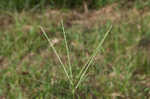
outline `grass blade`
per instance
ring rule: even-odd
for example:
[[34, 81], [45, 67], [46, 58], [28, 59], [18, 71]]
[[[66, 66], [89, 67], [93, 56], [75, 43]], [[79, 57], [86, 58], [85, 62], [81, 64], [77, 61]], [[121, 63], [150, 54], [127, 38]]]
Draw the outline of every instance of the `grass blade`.
[[65, 43], [67, 52], [68, 63], [70, 72], [70, 77], [73, 81], [72, 68], [69, 54], [69, 48], [67, 42], [66, 36], [66, 32], [64, 30], [63, 21], [61, 21], [62, 28], [64, 36]]
[[79, 79], [75, 88], [76, 88], [76, 90], [82, 81], [88, 69], [93, 61], [99, 50], [100, 48], [101, 50], [101, 47], [105, 40], [112, 28], [112, 24], [109, 29], [105, 34], [103, 38], [96, 49], [95, 50], [92, 55], [88, 60], [87, 62], [81, 70], [78, 77], [79, 77]]
[[69, 75], [68, 74], [67, 70], [66, 70], [65, 66], [60, 58], [60, 57], [56, 50], [51, 41], [48, 37], [43, 28], [40, 26], [40, 28], [42, 31], [44, 35], [48, 41], [51, 47], [58, 59], [65, 73], [71, 84], [73, 84], [72, 80], [71, 80]]

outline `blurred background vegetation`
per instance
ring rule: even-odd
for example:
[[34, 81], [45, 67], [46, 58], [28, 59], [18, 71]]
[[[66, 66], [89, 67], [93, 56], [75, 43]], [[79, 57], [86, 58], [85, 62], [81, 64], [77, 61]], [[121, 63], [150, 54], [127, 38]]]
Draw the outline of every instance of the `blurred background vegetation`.
[[135, 7], [139, 8], [150, 7], [150, 0], [0, 0], [0, 9], [15, 10], [13, 9], [19, 10], [36, 9], [48, 7], [53, 8], [70, 8], [68, 9], [77, 8], [81, 8], [82, 10], [84, 3], [86, 3], [87, 7], [90, 9], [96, 9], [112, 3], [116, 3], [115, 2], [120, 4], [120, 7], [129, 7], [127, 8]]

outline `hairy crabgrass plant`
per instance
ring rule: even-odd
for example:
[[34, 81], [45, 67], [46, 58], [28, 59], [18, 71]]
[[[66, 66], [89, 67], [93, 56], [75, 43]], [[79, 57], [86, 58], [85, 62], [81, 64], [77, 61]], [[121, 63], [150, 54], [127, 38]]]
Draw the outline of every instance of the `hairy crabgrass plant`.
[[[86, 63], [81, 69], [78, 75], [73, 75], [72, 70], [71, 62], [70, 61], [69, 48], [67, 43], [66, 34], [64, 30], [63, 21], [61, 21], [63, 36], [64, 34], [64, 39], [67, 53], [68, 63], [69, 69], [69, 73], [68, 71], [61, 59], [55, 48], [52, 43], [50, 39], [50, 37], [49, 39], [43, 28], [40, 25], [40, 28], [44, 35], [48, 41], [50, 45], [50, 46], [54, 52], [60, 63], [62, 68], [63, 68], [63, 70], [69, 81], [71, 86], [71, 88], [72, 94], [74, 99], [75, 97], [75, 93], [76, 91], [79, 87], [82, 81], [83, 82], [84, 80], [87, 76], [87, 72], [89, 68], [93, 62], [95, 57], [99, 51], [100, 50], [102, 49], [102, 46], [105, 40], [112, 28], [112, 24], [106, 33], [105, 34], [103, 38], [100, 42], [97, 47], [94, 51], [93, 53]], [[77, 76], [77, 79], [73, 77]]]

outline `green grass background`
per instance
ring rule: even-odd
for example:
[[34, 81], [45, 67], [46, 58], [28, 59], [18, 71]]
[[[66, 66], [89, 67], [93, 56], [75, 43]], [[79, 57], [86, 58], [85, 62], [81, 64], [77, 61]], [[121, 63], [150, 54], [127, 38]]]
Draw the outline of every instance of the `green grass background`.
[[[150, 36], [149, 24], [150, 20], [149, 11], [147, 11], [149, 4], [149, 0], [145, 1], [139, 0], [135, 0], [132, 3], [132, 7], [128, 2], [129, 0], [124, 0], [124, 2], [119, 2], [115, 10], [122, 15], [121, 19], [114, 21], [107, 19], [103, 24], [103, 19], [101, 19], [100, 23], [95, 23], [96, 25], [88, 27], [82, 25], [78, 25], [74, 24], [68, 27], [68, 17], [66, 16], [63, 17], [66, 34], [69, 47], [70, 47], [71, 61], [73, 68], [73, 73], [77, 74], [92, 52], [99, 42], [112, 23], [113, 27], [110, 34], [104, 43], [102, 51], [97, 55], [94, 61], [95, 64], [92, 65], [88, 73], [88, 76], [78, 89], [75, 95], [77, 99], [113, 99], [115, 96], [115, 99], [148, 99], [150, 96], [150, 59], [148, 50], [146, 48], [140, 49], [138, 45], [141, 38]], [[7, 8], [13, 10], [10, 8], [19, 9], [26, 8], [25, 1], [21, 0], [18, 2], [14, 2], [8, 1], [8, 7], [5, 8], [7, 2], [0, 1], [1, 12], [0, 17], [1, 22], [0, 23], [0, 98], [9, 99], [72, 99], [72, 94], [70, 91], [69, 83], [64, 73], [60, 66], [59, 62], [56, 57], [45, 38], [41, 32], [38, 26], [43, 26], [50, 39], [58, 40], [55, 46], [61, 57], [64, 63], [67, 63], [67, 58], [65, 46], [63, 38], [62, 28], [60, 24], [57, 20], [51, 20], [51, 17], [47, 16], [45, 10], [42, 12], [34, 12], [36, 13], [26, 11], [20, 13], [16, 11], [12, 12], [8, 10], [6, 11]], [[37, 5], [46, 2], [41, 0], [41, 2], [34, 3], [27, 3], [27, 6]], [[136, 10], [141, 14], [136, 14], [133, 9], [135, 8], [141, 8]], [[70, 10], [67, 12], [59, 11], [66, 14], [70, 12]], [[100, 0], [103, 4], [106, 0]], [[122, 5], [123, 4], [128, 3], [124, 5], [122, 9]]]

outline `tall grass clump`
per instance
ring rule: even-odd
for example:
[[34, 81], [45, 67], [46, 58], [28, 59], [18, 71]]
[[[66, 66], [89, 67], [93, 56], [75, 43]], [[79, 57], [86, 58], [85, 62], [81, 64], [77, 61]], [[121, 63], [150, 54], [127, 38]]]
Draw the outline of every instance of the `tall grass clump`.
[[49, 4], [51, 0], [0, 0], [0, 9], [11, 10], [15, 10], [19, 11], [21, 10], [32, 9], [30, 10], [35, 9], [44, 8], [48, 2]]
[[0, 0], [0, 11], [1, 9], [8, 10], [15, 10], [19, 11], [24, 10], [29, 10], [34, 11], [41, 10], [41, 9], [49, 7], [50, 8], [68, 8], [66, 9], [78, 8], [82, 10], [83, 9], [84, 11], [84, 6], [86, 5], [88, 9], [95, 9], [100, 8], [105, 6], [116, 2], [122, 9], [122, 7], [133, 8], [131, 7], [141, 8], [139, 9], [146, 7], [150, 7], [149, 4], [150, 6], [150, 2], [149, 0], [145, 1], [147, 0]]
[[83, 8], [83, 4], [86, 2], [88, 8], [91, 9], [91, 8], [93, 9], [104, 6], [111, 3], [115, 2], [117, 0], [0, 0], [0, 9], [15, 10], [13, 9], [18, 10], [25, 10], [23, 9], [28, 10], [26, 9], [31, 10], [38, 10], [42, 8], [48, 8], [46, 7], [55, 8], [69, 8], [67, 9], [74, 8], [78, 8], [82, 9]]
[[47, 35], [43, 28], [40, 25], [41, 30], [46, 38], [50, 45], [50, 46], [54, 52], [60, 63], [63, 70], [65, 74], [68, 79], [69, 83], [71, 87], [70, 86], [71, 90], [70, 90], [72, 93], [73, 99], [75, 98], [75, 94], [77, 90], [80, 86], [81, 84], [84, 80], [87, 75], [88, 70], [93, 62], [95, 57], [99, 51], [101, 49], [104, 42], [106, 38], [110, 32], [112, 28], [112, 24], [106, 33], [105, 34], [103, 38], [99, 43], [97, 47], [97, 48], [94, 49], [93, 53], [87, 61], [84, 66], [83, 65], [80, 71], [77, 75], [73, 75], [72, 66], [70, 60], [70, 53], [69, 48], [67, 43], [66, 34], [64, 30], [63, 21], [61, 22], [62, 28], [62, 29], [64, 37], [65, 44], [67, 53], [68, 62], [68, 66], [66, 68], [65, 65], [62, 61], [59, 55], [51, 41], [51, 40]]

